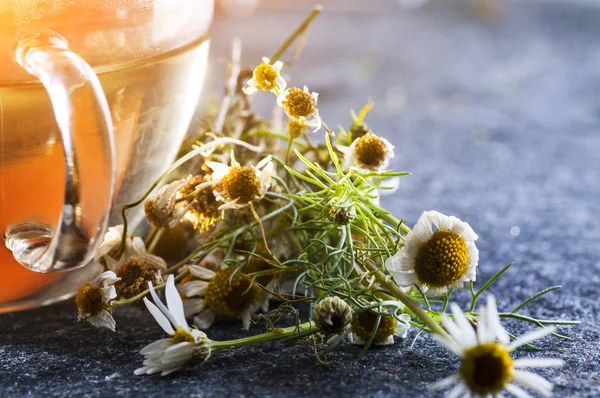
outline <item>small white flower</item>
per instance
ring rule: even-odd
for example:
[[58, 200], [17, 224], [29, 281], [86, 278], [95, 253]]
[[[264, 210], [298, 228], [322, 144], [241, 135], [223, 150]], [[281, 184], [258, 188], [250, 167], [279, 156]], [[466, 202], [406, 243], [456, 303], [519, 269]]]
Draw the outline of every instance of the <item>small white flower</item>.
[[159, 189], [148, 196], [144, 204], [144, 208], [147, 220], [154, 225], [160, 228], [172, 228], [179, 223], [194, 201], [190, 201], [187, 205], [177, 201], [181, 196], [179, 190], [185, 186], [191, 176], [186, 179], [180, 179], [163, 186]]
[[[395, 322], [395, 330], [387, 336], [383, 340], [377, 341], [377, 335], [373, 342], [374, 345], [384, 346], [394, 344], [394, 336], [402, 339], [406, 338], [408, 331], [410, 328], [410, 323], [411, 317], [407, 314], [401, 314], [398, 321], [392, 317], [381, 317], [382, 321], [388, 319], [393, 322]], [[361, 332], [355, 331], [356, 325], [356, 320], [353, 323], [353, 331], [348, 334], [348, 341], [353, 344], [360, 345], [365, 345], [368, 340], [369, 340], [371, 331], [361, 329]], [[380, 323], [380, 328], [386, 327], [381, 322]], [[363, 334], [362, 338], [359, 334]]]
[[247, 86], [243, 88], [243, 92], [248, 95], [249, 95], [259, 90], [270, 91], [277, 95], [278, 95], [285, 90], [287, 83], [280, 74], [283, 64], [281, 61], [277, 61], [271, 65], [268, 57], [262, 57], [262, 63], [255, 68], [253, 72], [253, 77], [247, 81]]
[[[408, 233], [403, 247], [394, 255], [386, 260], [385, 265], [401, 286], [406, 287], [416, 284], [429, 295], [437, 295], [446, 292], [449, 286], [455, 288], [462, 288], [465, 281], [475, 281], [479, 255], [475, 242], [478, 237], [468, 223], [464, 222], [453, 216], [447, 216], [435, 211], [426, 211], [421, 215], [412, 231]], [[438, 230], [433, 230], [434, 225]]]
[[289, 118], [305, 122], [308, 127], [313, 128], [314, 133], [322, 127], [322, 122], [317, 107], [318, 93], [314, 92], [310, 93], [306, 85], [303, 90], [296, 87], [292, 87], [287, 89], [277, 97], [277, 104], [283, 108]]
[[235, 269], [231, 267], [222, 266], [215, 272], [203, 267], [195, 265], [189, 265], [189, 271], [197, 279], [188, 282], [180, 286], [180, 292], [187, 298], [183, 301], [185, 316], [195, 316], [194, 323], [199, 329], [207, 329], [213, 324], [217, 314], [241, 319], [244, 329], [249, 330], [252, 316], [264, 305], [265, 297], [262, 290], [252, 283], [252, 280], [241, 271], [236, 272], [231, 276]]
[[96, 327], [103, 327], [115, 331], [116, 324], [110, 312], [111, 306], [111, 301], [116, 298], [116, 291], [114, 285], [119, 279], [113, 271], [105, 271], [90, 282], [86, 283], [80, 287], [76, 295], [75, 301], [79, 311], [78, 320], [85, 320]]
[[548, 397], [552, 395], [552, 384], [537, 374], [521, 369], [533, 367], [551, 367], [564, 365], [562, 360], [546, 358], [533, 358], [511, 359], [509, 354], [522, 345], [546, 336], [554, 331], [552, 327], [537, 329], [511, 342], [508, 334], [501, 325], [494, 297], [490, 295], [487, 299], [487, 306], [482, 306], [479, 313], [476, 332], [467, 318], [457, 305], [452, 305], [453, 320], [446, 316], [442, 317], [443, 326], [455, 341], [451, 341], [439, 335], [433, 335], [440, 344], [461, 358], [461, 365], [457, 374], [441, 380], [433, 385], [432, 389], [444, 389], [453, 385], [447, 397], [475, 397], [502, 396], [503, 390], [518, 397], [531, 397], [528, 393], [516, 384], [534, 390], [543, 396]]
[[394, 147], [389, 141], [370, 132], [368, 132], [360, 137], [355, 139], [349, 147], [339, 145], [338, 148], [344, 155], [343, 169], [349, 169], [356, 166], [359, 170], [368, 171], [380, 171], [384, 170], [388, 167], [390, 159], [394, 157]]
[[214, 184], [219, 184], [213, 193], [217, 200], [225, 202], [219, 209], [238, 209], [247, 206], [253, 201], [262, 199], [270, 187], [274, 167], [270, 155], [259, 162], [257, 166], [252, 165], [243, 167], [236, 161], [233, 149], [231, 152], [231, 166], [221, 163], [209, 161], [205, 164], [213, 170], [211, 181]]
[[[110, 227], [104, 236], [104, 239], [96, 253], [94, 260], [99, 263], [102, 264], [106, 262], [106, 257], [116, 258], [117, 255], [120, 250], [122, 234], [123, 232], [123, 224], [111, 227]], [[146, 250], [143, 240], [139, 237], [131, 235], [127, 235], [125, 242], [125, 248], [122, 256], [127, 258], [132, 256], [144, 254]]]
[[164, 305], [157, 295], [151, 282], [149, 283], [150, 293], [154, 301], [154, 305], [149, 299], [144, 298], [144, 303], [157, 322], [170, 337], [156, 341], [144, 347], [140, 352], [145, 357], [143, 366], [135, 370], [135, 375], [160, 373], [164, 376], [198, 361], [205, 361], [211, 355], [211, 342], [205, 333], [194, 328], [189, 327], [185, 318], [182, 301], [174, 283], [174, 278], [172, 274], [168, 278], [165, 293], [167, 306]]

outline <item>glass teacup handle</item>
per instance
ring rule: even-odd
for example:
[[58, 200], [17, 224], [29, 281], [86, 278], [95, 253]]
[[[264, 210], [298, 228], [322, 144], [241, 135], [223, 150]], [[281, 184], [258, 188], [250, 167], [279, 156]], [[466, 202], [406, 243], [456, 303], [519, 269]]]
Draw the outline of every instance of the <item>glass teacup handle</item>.
[[38, 78], [49, 94], [64, 149], [66, 179], [64, 201], [56, 229], [36, 222], [29, 222], [12, 226], [5, 233], [5, 243], [19, 263], [32, 270], [39, 272], [63, 271], [80, 267], [90, 261], [104, 234], [114, 193], [115, 179], [115, 152], [112, 122], [107, 101], [97, 76], [84, 60], [69, 50], [66, 41], [59, 36], [53, 34], [31, 38], [20, 42], [16, 54], [17, 61], [31, 74]]

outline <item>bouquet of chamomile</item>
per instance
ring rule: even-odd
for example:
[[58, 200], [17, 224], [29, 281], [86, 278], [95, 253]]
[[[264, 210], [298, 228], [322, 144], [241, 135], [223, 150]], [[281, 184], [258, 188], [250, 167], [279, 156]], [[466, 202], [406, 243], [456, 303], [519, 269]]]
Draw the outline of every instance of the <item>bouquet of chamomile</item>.
[[[380, 194], [398, 189], [398, 181], [409, 173], [388, 169], [389, 160], [394, 157], [394, 145], [384, 137], [386, 132], [372, 131], [364, 122], [375, 103], [369, 100], [346, 128], [330, 129], [318, 112], [318, 94], [301, 85], [291, 87], [281, 71], [286, 65], [280, 59], [295, 41], [302, 36], [322, 8], [316, 7], [275, 53], [248, 70], [240, 66], [241, 43], [234, 41], [224, 98], [214, 112], [209, 110], [191, 139], [183, 145], [180, 156], [140, 198], [122, 209], [123, 224], [109, 228], [95, 259], [105, 271], [79, 288], [76, 299], [80, 319], [99, 327], [116, 330], [112, 312], [124, 305], [135, 305], [150, 312], [166, 336], [140, 349], [144, 359], [136, 374], [166, 374], [210, 360], [219, 360], [218, 351], [274, 340], [314, 344], [317, 360], [335, 347], [354, 344], [362, 345], [361, 357], [374, 345], [393, 345], [394, 340], [430, 335], [438, 343], [455, 354], [460, 362], [459, 372], [432, 384], [432, 389], [449, 389], [449, 396], [495, 396], [505, 391], [520, 397], [529, 395], [524, 388], [549, 396], [553, 385], [526, 368], [562, 365], [562, 361], [549, 358], [513, 358], [513, 351], [549, 335], [566, 340], [553, 326], [579, 323], [532, 318], [523, 312], [526, 306], [555, 287], [538, 292], [513, 309], [498, 311], [496, 298], [483, 293], [512, 265], [505, 266], [486, 282], [477, 281], [479, 256], [476, 233], [466, 221], [433, 210], [424, 212], [411, 228], [380, 204]], [[239, 319], [249, 336], [228, 342], [210, 339], [210, 325], [225, 317]], [[151, 227], [145, 239], [132, 235], [127, 222], [127, 210], [141, 205]], [[252, 112], [252, 96], [257, 91], [271, 92], [276, 117], [271, 121]], [[514, 336], [501, 325], [506, 317], [533, 324], [536, 329], [522, 336]], [[468, 308], [459, 308], [450, 298], [461, 290], [472, 297]], [[296, 320], [292, 326], [279, 326], [291, 316]]]

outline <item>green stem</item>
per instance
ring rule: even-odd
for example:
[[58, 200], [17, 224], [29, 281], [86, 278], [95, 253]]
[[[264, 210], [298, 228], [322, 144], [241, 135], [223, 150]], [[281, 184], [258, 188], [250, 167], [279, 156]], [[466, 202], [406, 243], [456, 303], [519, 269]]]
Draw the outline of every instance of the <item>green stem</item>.
[[399, 300], [427, 326], [434, 332], [442, 336], [451, 341], [454, 341], [443, 328], [424, 310], [409, 296], [399, 287], [389, 281], [385, 274], [381, 270], [377, 268], [375, 264], [368, 260], [364, 263], [371, 273], [372, 272], [379, 284], [389, 290], [395, 298]]
[[235, 348], [267, 341], [281, 339], [292, 335], [299, 334], [305, 335], [307, 336], [318, 332], [319, 330], [312, 321], [309, 321], [304, 323], [281, 329], [277, 329], [274, 331], [235, 340], [223, 341], [211, 341], [212, 350], [216, 351], [220, 349], [228, 349]]
[[412, 231], [411, 230], [406, 224], [395, 217], [390, 213], [382, 214], [378, 213], [380, 217], [392, 225], [396, 228], [399, 226], [401, 232], [405, 234], [407, 234]]
[[283, 54], [293, 43], [308, 27], [313, 20], [319, 15], [323, 8], [322, 5], [316, 5], [308, 16], [301, 24], [271, 56], [268, 61], [272, 64], [280, 58]]

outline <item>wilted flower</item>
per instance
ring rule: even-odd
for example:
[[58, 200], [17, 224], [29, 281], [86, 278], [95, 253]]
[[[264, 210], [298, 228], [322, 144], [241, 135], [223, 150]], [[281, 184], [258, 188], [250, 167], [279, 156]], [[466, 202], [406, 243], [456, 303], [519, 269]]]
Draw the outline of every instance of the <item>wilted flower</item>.
[[501, 396], [504, 390], [518, 397], [529, 397], [530, 395], [513, 382], [534, 390], [544, 396], [548, 397], [552, 395], [552, 385], [543, 378], [534, 373], [522, 370], [521, 368], [562, 366], [563, 361], [558, 359], [540, 358], [532, 358], [512, 359], [509, 354], [519, 347], [534, 340], [541, 338], [553, 332], [554, 328], [550, 327], [538, 329], [519, 338], [511, 343], [508, 334], [501, 325], [494, 297], [490, 295], [487, 299], [487, 306], [482, 306], [478, 318], [478, 322], [476, 331], [458, 306], [452, 305], [453, 320], [446, 316], [441, 317], [445, 328], [455, 341], [451, 341], [438, 335], [433, 335], [440, 344], [458, 356], [461, 360], [461, 364], [458, 374], [441, 380], [434, 385], [432, 389], [442, 389], [455, 385], [448, 395], [454, 397], [459, 396], [474, 397]]
[[[118, 260], [117, 256], [121, 248], [121, 241], [123, 230], [123, 224], [111, 227], [110, 227], [104, 236], [104, 239], [96, 253], [94, 260], [100, 264], [105, 265], [106, 263], [106, 255], [114, 259]], [[139, 237], [131, 235], [127, 235], [125, 242], [125, 249], [123, 250], [122, 257], [129, 257], [145, 253], [145, 246], [143, 240]]]
[[134, 256], [117, 262], [109, 258], [107, 264], [109, 269], [113, 270], [120, 279], [116, 286], [119, 297], [128, 299], [135, 296], [146, 290], [149, 281], [157, 285], [163, 283], [162, 273], [167, 269], [165, 261], [161, 258], [151, 254], [145, 253], [145, 254]]
[[360, 169], [372, 171], [380, 171], [385, 169], [389, 164], [389, 160], [394, 157], [394, 147], [389, 141], [370, 132], [367, 132], [360, 137], [355, 139], [349, 147], [341, 146], [337, 147], [344, 155], [344, 161], [343, 168], [348, 169], [356, 165]]
[[218, 202], [214, 194], [212, 189], [202, 189], [192, 198], [185, 198], [189, 195], [196, 191], [197, 187], [202, 184], [210, 183], [209, 176], [197, 175], [188, 179], [185, 185], [179, 190], [179, 194], [186, 199], [181, 201], [182, 205], [188, 208], [188, 211], [184, 214], [183, 218], [192, 223], [195, 229], [201, 232], [209, 228], [221, 217], [221, 212], [219, 209]]
[[116, 293], [114, 285], [119, 279], [113, 271], [106, 271], [101, 274], [91, 281], [84, 284], [78, 289], [75, 299], [76, 305], [79, 311], [78, 320], [85, 320], [97, 327], [104, 327], [115, 332], [115, 322], [111, 314], [111, 301], [116, 298]]
[[185, 298], [184, 305], [186, 317], [197, 314], [193, 323], [201, 329], [209, 328], [215, 320], [216, 314], [241, 319], [245, 330], [249, 329], [251, 317], [261, 306], [263, 302], [263, 291], [244, 273], [232, 267], [223, 266], [215, 272], [201, 266], [189, 265], [189, 272], [197, 278], [180, 286], [180, 291]]
[[173, 228], [181, 219], [187, 211], [191, 204], [189, 203], [186, 205], [177, 201], [182, 196], [178, 191], [186, 185], [188, 179], [181, 179], [170, 183], [162, 187], [148, 196], [144, 204], [144, 208], [147, 220], [152, 224], [160, 228]]
[[352, 308], [343, 300], [336, 296], [331, 297], [326, 297], [315, 305], [312, 312], [315, 325], [319, 328], [322, 333], [327, 334], [343, 334], [352, 319]]
[[307, 125], [316, 131], [320, 129], [322, 124], [318, 111], [316, 107], [318, 97], [318, 93], [310, 93], [305, 85], [303, 90], [296, 87], [289, 88], [277, 97], [277, 104], [283, 108], [289, 118], [305, 121]]
[[273, 173], [273, 164], [270, 156], [267, 157], [260, 161], [257, 166], [252, 165], [243, 167], [237, 162], [233, 150], [231, 153], [231, 165], [228, 166], [222, 163], [208, 161], [205, 164], [213, 170], [212, 177], [212, 181], [220, 184], [213, 192], [217, 200], [225, 202], [219, 209], [238, 209], [249, 205], [252, 201], [262, 199], [265, 195], [271, 184], [271, 177]]
[[165, 292], [166, 299], [168, 307], [166, 307], [158, 297], [152, 284], [149, 283], [150, 293], [155, 304], [144, 297], [144, 302], [148, 310], [163, 329], [171, 337], [156, 341], [144, 347], [140, 352], [145, 358], [142, 366], [134, 371], [135, 375], [159, 373], [164, 376], [191, 364], [205, 361], [211, 356], [211, 342], [205, 333], [194, 328], [189, 327], [185, 318], [182, 301], [174, 283], [174, 275], [169, 275]]
[[[421, 215], [412, 231], [408, 233], [403, 247], [393, 256], [386, 260], [385, 265], [401, 286], [410, 286], [416, 284], [430, 295], [436, 295], [446, 292], [449, 286], [455, 288], [462, 288], [465, 281], [474, 281], [476, 277], [476, 272], [479, 256], [475, 243], [477, 236], [469, 224], [453, 216], [447, 216], [435, 211], [427, 211]], [[432, 226], [436, 226], [437, 230], [433, 231]]]
[[277, 95], [284, 91], [286, 87], [286, 82], [280, 74], [283, 64], [281, 61], [277, 61], [271, 65], [268, 57], [262, 57], [262, 63], [255, 68], [253, 72], [253, 77], [247, 81], [247, 86], [242, 90], [245, 94], [249, 95], [259, 90], [270, 91]]
[[[388, 345], [394, 343], [394, 336], [401, 338], [405, 338], [410, 327], [410, 316], [406, 314], [400, 314], [397, 319], [392, 316], [381, 316], [381, 318], [373, 340], [373, 344], [378, 345]], [[366, 310], [354, 315], [351, 322], [351, 332], [348, 336], [348, 340], [353, 344], [364, 345], [370, 338], [376, 325], [378, 315], [370, 310]]]

